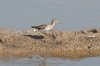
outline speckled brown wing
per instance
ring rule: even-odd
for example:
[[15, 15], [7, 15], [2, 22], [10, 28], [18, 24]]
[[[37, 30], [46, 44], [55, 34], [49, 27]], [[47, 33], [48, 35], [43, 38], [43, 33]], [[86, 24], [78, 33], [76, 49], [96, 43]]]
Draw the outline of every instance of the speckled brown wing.
[[47, 26], [47, 24], [41, 24], [43, 25], [39, 25], [38, 28], [38, 29], [42, 30], [40, 29], [45, 29]]
[[44, 29], [46, 29], [44, 28], [48, 26], [45, 24], [41, 24], [43, 25], [35, 26], [30, 27], [33, 28], [40, 30]]

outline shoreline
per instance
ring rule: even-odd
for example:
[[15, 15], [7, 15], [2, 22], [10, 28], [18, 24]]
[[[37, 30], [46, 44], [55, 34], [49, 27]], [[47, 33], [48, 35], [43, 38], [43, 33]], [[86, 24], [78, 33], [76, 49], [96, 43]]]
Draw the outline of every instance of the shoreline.
[[93, 29], [83, 30], [76, 32], [67, 32], [56, 30], [54, 30], [50, 32], [34, 32], [33, 29], [31, 29], [20, 31], [15, 31], [5, 30], [7, 29], [3, 30], [4, 29], [0, 30], [0, 57], [31, 57], [33, 55], [39, 55], [45, 57], [53, 57], [70, 58], [78, 58], [95, 56], [99, 56], [100, 54], [100, 30], [98, 29]]

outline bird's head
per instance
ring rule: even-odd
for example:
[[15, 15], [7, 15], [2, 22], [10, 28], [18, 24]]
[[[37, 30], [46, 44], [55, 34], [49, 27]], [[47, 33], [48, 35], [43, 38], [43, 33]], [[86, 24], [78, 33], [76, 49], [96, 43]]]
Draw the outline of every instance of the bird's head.
[[52, 19], [52, 24], [57, 24], [55, 23], [61, 24], [59, 20], [57, 19]]

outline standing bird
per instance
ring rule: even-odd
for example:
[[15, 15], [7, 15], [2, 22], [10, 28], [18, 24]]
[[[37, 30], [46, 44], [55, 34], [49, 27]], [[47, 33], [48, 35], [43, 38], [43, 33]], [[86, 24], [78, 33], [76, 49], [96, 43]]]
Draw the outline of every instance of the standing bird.
[[55, 25], [55, 24], [60, 23], [59, 20], [55, 19], [54, 18], [50, 24], [42, 24], [38, 26], [31, 26], [31, 28], [34, 28], [38, 30], [45, 30], [49, 31], [53, 29]]

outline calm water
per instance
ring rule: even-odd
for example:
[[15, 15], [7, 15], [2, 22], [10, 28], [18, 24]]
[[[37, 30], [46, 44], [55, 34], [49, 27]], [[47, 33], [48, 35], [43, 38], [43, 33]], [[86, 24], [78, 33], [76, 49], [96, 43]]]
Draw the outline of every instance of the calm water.
[[67, 59], [53, 58], [46, 58], [32, 57], [34, 58], [29, 59], [31, 58], [22, 58], [18, 59], [12, 58], [6, 59], [2, 58], [4, 59], [0, 59], [0, 66], [100, 66], [100, 57], [96, 57], [90, 58], [81, 59], [73, 60]]
[[[28, 28], [33, 25], [37, 25], [41, 23], [48, 23], [52, 20], [50, 19], [56, 18], [60, 20], [62, 24], [60, 25], [56, 25], [56, 29], [70, 31], [74, 31], [83, 29], [88, 28], [100, 28], [100, 0], [0, 0], [0, 27], [9, 28], [16, 30], [22, 30]], [[31, 59], [27, 58], [23, 58], [17, 59], [13, 58], [5, 59], [4, 58], [0, 59], [0, 66], [100, 66], [100, 57], [87, 58], [80, 60], [72, 60], [64, 59], [52, 58], [42, 59], [35, 57]]]

